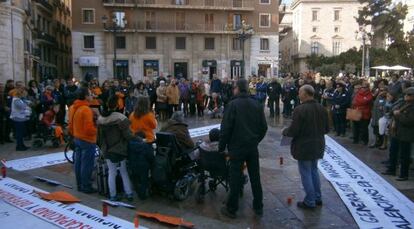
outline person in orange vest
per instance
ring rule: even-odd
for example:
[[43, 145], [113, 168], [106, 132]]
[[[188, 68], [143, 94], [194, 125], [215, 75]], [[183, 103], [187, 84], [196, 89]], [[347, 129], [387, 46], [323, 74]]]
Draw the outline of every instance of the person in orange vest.
[[102, 93], [102, 91], [100, 87], [95, 83], [91, 83], [91, 85], [90, 89], [92, 93], [93, 99], [90, 104], [91, 107], [95, 108], [99, 108], [101, 104], [101, 102], [99, 98]]
[[149, 97], [139, 96], [135, 107], [134, 112], [131, 113], [129, 117], [131, 124], [130, 128], [134, 135], [142, 131], [145, 135], [145, 139], [147, 143], [151, 143], [155, 141], [155, 136], [154, 132], [157, 127], [157, 122], [155, 116], [150, 107], [150, 102]]
[[83, 86], [79, 90], [77, 99], [69, 110], [69, 132], [74, 138], [75, 147], [74, 158], [75, 172], [78, 190], [85, 193], [94, 193], [97, 191], [92, 187], [91, 180], [92, 173], [94, 169], [95, 154], [97, 146], [96, 147], [97, 130], [94, 112], [89, 106], [93, 98], [91, 91], [87, 87]]

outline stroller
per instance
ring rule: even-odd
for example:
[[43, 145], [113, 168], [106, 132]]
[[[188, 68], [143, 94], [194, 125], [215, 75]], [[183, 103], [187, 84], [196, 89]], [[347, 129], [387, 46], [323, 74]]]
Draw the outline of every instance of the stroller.
[[35, 149], [38, 149], [45, 145], [48, 141], [51, 141], [52, 145], [52, 146], [56, 148], [60, 146], [65, 140], [64, 132], [60, 126], [56, 126], [55, 128], [47, 127], [42, 121], [39, 125], [38, 132], [35, 138], [32, 143], [32, 147]]
[[197, 163], [191, 159], [187, 153], [181, 150], [177, 142], [175, 135], [171, 133], [159, 132], [156, 135], [156, 146], [157, 144], [154, 161], [151, 173], [152, 187], [157, 190], [165, 192], [176, 199], [181, 201], [186, 199], [189, 195], [192, 186], [197, 177]]
[[[199, 204], [204, 201], [204, 197], [207, 193], [211, 192], [215, 192], [219, 185], [223, 186], [227, 193], [229, 190], [229, 163], [225, 154], [217, 151], [212, 152], [204, 150], [200, 147], [198, 147], [199, 153], [199, 176], [198, 180], [199, 184], [196, 194], [196, 200]], [[242, 174], [241, 181], [242, 179], [243, 184], [240, 191], [240, 196], [244, 195], [243, 194], [244, 186], [248, 181], [247, 175]], [[206, 183], [208, 180], [208, 189], [206, 189]]]

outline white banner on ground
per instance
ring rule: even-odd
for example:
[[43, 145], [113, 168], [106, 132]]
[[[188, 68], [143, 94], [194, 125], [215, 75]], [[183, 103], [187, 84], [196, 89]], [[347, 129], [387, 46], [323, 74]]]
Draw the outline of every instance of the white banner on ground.
[[216, 125], [211, 125], [203, 127], [197, 128], [189, 129], [190, 136], [193, 138], [203, 136], [208, 135], [210, 130], [214, 128], [216, 128], [220, 129], [220, 124], [214, 124]]
[[[83, 205], [81, 204], [63, 204], [59, 202], [42, 200], [32, 191], [34, 190], [44, 192], [44, 191], [10, 178], [0, 178], [0, 199], [32, 215], [59, 227], [60, 228], [79, 228], [90, 229], [94, 228], [105, 229], [112, 229], [133, 228], [132, 220], [129, 222], [110, 215], [103, 217], [101, 212]], [[25, 218], [20, 220], [30, 221], [33, 218]], [[145, 227], [140, 226], [139, 228], [145, 229]]]
[[333, 186], [351, 213], [360, 228], [382, 228], [386, 229], [399, 228], [414, 228], [414, 203], [406, 197], [375, 172], [344, 148], [327, 135], [326, 138], [326, 146], [324, 158], [319, 163], [319, 168], [322, 173]]
[[[64, 152], [57, 152], [59, 153], [55, 153], [49, 154], [36, 156], [25, 158], [8, 161], [6, 163], [7, 167], [19, 171], [24, 171], [43, 167], [60, 164], [64, 163], [68, 162], [67, 161], [64, 155]], [[70, 158], [72, 155], [72, 151], [71, 151], [67, 153]]]

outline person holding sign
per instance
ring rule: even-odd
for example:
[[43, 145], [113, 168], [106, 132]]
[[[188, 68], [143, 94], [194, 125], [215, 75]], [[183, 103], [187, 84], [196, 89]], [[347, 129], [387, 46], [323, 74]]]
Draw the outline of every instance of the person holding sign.
[[325, 108], [314, 99], [314, 95], [315, 91], [313, 87], [309, 85], [304, 85], [299, 90], [299, 97], [301, 104], [294, 109], [291, 125], [282, 131], [284, 136], [292, 137], [291, 150], [291, 154], [298, 162], [299, 170], [302, 182], [306, 195], [303, 201], [298, 202], [297, 207], [305, 209], [314, 209], [318, 205], [322, 205], [321, 187], [317, 165], [319, 159], [323, 158], [323, 155], [325, 147], [325, 140], [324, 135], [329, 132], [329, 127], [328, 114]]

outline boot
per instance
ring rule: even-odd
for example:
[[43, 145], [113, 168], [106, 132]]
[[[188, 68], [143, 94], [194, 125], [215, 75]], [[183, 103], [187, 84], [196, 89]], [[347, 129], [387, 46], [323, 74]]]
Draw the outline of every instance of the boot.
[[381, 150], [386, 150], [388, 147], [388, 136], [387, 135], [383, 135], [383, 144], [378, 148]]

